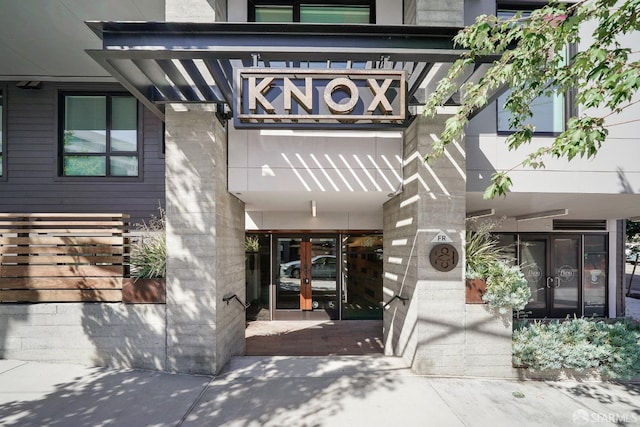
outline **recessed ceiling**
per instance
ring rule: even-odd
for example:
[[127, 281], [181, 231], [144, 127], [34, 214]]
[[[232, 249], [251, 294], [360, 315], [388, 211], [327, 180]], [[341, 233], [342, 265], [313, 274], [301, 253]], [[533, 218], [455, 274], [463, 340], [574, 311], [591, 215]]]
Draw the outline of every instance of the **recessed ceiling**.
[[101, 42], [85, 24], [86, 20], [127, 21], [163, 21], [165, 14], [165, 0], [119, 0], [115, 1], [99, 0], [7, 0], [0, 3], [0, 80], [5, 80], [116, 81], [85, 52], [86, 49], [101, 49]]

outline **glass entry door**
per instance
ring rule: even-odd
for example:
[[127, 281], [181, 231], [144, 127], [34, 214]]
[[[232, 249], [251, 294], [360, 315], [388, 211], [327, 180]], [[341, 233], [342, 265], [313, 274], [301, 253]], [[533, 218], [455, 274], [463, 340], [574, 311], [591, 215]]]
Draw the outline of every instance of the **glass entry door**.
[[581, 316], [581, 289], [580, 285], [581, 267], [580, 261], [581, 247], [581, 237], [574, 235], [564, 235], [560, 236], [521, 236], [520, 245], [520, 261], [523, 266], [523, 272], [532, 292], [532, 299], [524, 310], [531, 313], [531, 317], [548, 317], [561, 318], [571, 315]]
[[274, 271], [276, 276], [274, 282], [275, 302], [274, 319], [289, 319], [293, 320], [304, 319], [338, 319], [338, 297], [337, 293], [338, 267], [338, 250], [336, 237], [313, 237], [312, 236], [285, 236], [274, 239], [276, 247], [274, 249], [276, 267]]

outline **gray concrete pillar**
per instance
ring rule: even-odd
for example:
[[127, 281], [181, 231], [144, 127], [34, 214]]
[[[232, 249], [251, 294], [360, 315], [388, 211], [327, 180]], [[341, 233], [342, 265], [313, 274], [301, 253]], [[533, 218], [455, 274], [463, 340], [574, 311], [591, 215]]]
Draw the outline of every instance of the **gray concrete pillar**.
[[213, 374], [219, 371], [232, 355], [244, 354], [244, 337], [245, 315], [243, 307], [234, 300], [229, 305], [221, 299], [235, 293], [244, 302], [244, 204], [226, 191], [227, 175], [227, 149], [226, 132], [211, 110], [213, 106], [187, 105], [178, 112], [168, 107], [166, 113], [166, 142], [167, 242], [167, 367], [169, 371]]
[[[397, 300], [388, 307], [384, 314], [385, 352], [390, 355], [402, 356], [417, 373], [440, 375], [511, 376], [511, 322], [494, 316], [483, 306], [465, 305], [464, 250], [466, 179], [464, 144], [448, 145], [446, 155], [429, 164], [423, 162], [424, 156], [430, 152], [432, 143], [442, 130], [446, 116], [438, 116], [433, 119], [418, 117], [405, 133], [404, 150], [404, 191], [384, 205], [384, 224], [385, 270], [384, 285], [388, 301], [393, 294], [409, 299], [405, 304]], [[438, 233], [445, 233], [460, 255], [458, 264], [453, 270], [446, 272], [437, 271], [431, 264], [428, 256], [437, 242], [432, 242]]]

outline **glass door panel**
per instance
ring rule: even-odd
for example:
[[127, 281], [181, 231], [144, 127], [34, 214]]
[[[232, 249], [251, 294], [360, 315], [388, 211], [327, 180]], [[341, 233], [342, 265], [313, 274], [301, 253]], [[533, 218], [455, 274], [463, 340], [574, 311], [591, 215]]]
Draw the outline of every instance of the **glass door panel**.
[[[562, 318], [568, 315], [582, 316], [581, 301], [581, 279], [582, 275], [581, 250], [581, 236], [571, 235], [552, 235], [542, 236], [528, 235], [520, 237], [520, 261], [524, 275], [530, 287], [532, 295], [530, 301], [525, 308], [525, 312], [534, 317], [547, 317]], [[597, 276], [605, 273], [594, 269]]]
[[607, 263], [608, 249], [606, 236], [602, 235], [586, 235], [584, 244], [583, 290], [584, 312], [584, 316], [590, 317], [592, 316], [603, 317], [607, 315], [606, 308], [606, 293], [608, 272], [607, 271]]
[[370, 235], [351, 235], [344, 238], [342, 244], [343, 252], [342, 275], [343, 279], [342, 286], [342, 319], [382, 319], [383, 315], [380, 303], [383, 299], [382, 291], [383, 269], [383, 240], [380, 234]]
[[336, 238], [310, 238], [311, 255], [310, 259], [311, 301], [311, 310], [322, 310], [328, 313], [331, 318], [336, 318], [337, 310], [337, 267]]
[[300, 293], [301, 259], [300, 255], [302, 238], [282, 237], [278, 237], [276, 244], [276, 265], [280, 267], [276, 269], [275, 288], [275, 309], [300, 309]]
[[277, 254], [275, 261], [277, 266], [275, 274], [275, 318], [292, 320], [297, 319], [337, 319], [338, 312], [337, 237], [312, 237], [303, 235], [299, 237], [277, 237], [275, 250]]
[[269, 296], [271, 279], [270, 258], [271, 254], [271, 240], [270, 235], [258, 234], [247, 234], [245, 242], [245, 273], [246, 295], [246, 302], [250, 304], [246, 311], [246, 316], [247, 320], [270, 320], [269, 304], [270, 300]]
[[533, 317], [546, 317], [547, 307], [547, 239], [543, 237], [524, 236], [521, 238], [520, 251], [520, 261], [523, 273], [531, 291], [531, 297], [530, 301], [525, 308], [525, 312], [530, 312]]
[[568, 236], [566, 237], [555, 237], [552, 239], [553, 243], [553, 277], [549, 282], [551, 293], [551, 311], [550, 315], [553, 317], [562, 317], [575, 314], [580, 316], [579, 309], [579, 288], [580, 266], [579, 262], [580, 242], [580, 236]]

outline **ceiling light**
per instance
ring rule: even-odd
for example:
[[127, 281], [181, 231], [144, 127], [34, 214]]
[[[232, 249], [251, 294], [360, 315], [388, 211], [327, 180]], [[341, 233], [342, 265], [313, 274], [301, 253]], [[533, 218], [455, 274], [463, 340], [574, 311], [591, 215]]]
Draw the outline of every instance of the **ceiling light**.
[[316, 217], [317, 215], [317, 207], [316, 202], [317, 201], [313, 200], [311, 202], [311, 213], [312, 217]]

